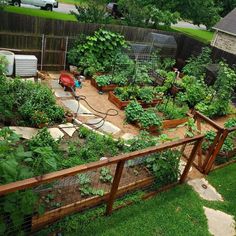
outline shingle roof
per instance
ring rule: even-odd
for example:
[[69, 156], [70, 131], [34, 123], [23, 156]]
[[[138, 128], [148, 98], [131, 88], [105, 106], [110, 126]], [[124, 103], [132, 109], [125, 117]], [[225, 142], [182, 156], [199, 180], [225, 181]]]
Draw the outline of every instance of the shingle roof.
[[236, 36], [236, 8], [233, 10], [227, 15], [216, 24], [213, 28], [214, 29], [230, 34]]

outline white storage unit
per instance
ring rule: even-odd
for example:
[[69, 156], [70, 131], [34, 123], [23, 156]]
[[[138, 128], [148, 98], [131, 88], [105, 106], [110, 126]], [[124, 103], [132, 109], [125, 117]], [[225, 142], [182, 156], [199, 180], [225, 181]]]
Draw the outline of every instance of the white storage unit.
[[14, 74], [13, 73], [14, 59], [14, 53], [13, 53], [9, 51], [0, 51], [0, 55], [5, 57], [8, 62], [7, 69], [7, 73], [5, 74], [10, 75]]
[[36, 76], [37, 72], [37, 58], [33, 55], [15, 55], [15, 75], [17, 76], [28, 77], [32, 76]]

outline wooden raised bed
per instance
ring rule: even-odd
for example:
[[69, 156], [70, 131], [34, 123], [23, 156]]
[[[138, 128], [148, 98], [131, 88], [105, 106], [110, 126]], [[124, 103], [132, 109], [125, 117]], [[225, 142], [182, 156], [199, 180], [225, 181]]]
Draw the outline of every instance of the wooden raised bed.
[[94, 78], [92, 78], [91, 81], [91, 85], [98, 89], [99, 91], [106, 92], [113, 91], [117, 86], [118, 85], [112, 84], [105, 86], [99, 86]]
[[180, 125], [188, 121], [189, 118], [187, 117], [179, 119], [167, 120], [163, 120], [163, 129], [168, 129], [175, 128]]
[[[181, 119], [167, 120], [163, 120], [163, 124], [161, 128], [160, 127], [152, 126], [146, 129], [146, 131], [147, 131], [154, 134], [159, 134], [161, 129], [169, 129], [176, 128], [177, 126], [182, 124], [188, 121], [188, 118], [183, 118]], [[139, 124], [136, 124], [134, 125], [143, 130], [144, 130]]]
[[[120, 109], [122, 110], [131, 102], [129, 101], [122, 101], [117, 97], [116, 97], [114, 93], [110, 91], [109, 94], [108, 99]], [[143, 108], [153, 107], [155, 106], [163, 100], [161, 99], [154, 99], [152, 102], [148, 103], [142, 102], [144, 101], [138, 100], [138, 101]]]

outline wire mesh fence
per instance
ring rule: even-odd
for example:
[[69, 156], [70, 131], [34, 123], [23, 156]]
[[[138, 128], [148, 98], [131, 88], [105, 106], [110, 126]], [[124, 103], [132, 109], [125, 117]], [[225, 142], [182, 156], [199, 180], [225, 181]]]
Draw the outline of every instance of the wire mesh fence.
[[[135, 190], [149, 187], [152, 191], [159, 188], [179, 181], [183, 182], [186, 178], [190, 168], [202, 141], [203, 136], [197, 136], [195, 137], [162, 144], [154, 147], [121, 155], [96, 162], [90, 163], [37, 177], [16, 182], [0, 186], [0, 225], [1, 235], [27, 235], [69, 214], [103, 203], [107, 204], [106, 214], [111, 214], [114, 202], [117, 198]], [[192, 147], [187, 153], [188, 159], [183, 161], [183, 146], [188, 144]]]

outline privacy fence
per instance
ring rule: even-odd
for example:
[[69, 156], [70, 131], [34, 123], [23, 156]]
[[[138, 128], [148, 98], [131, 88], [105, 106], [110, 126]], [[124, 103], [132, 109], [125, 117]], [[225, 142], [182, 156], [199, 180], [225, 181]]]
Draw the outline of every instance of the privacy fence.
[[[133, 42], [145, 42], [149, 33], [157, 33], [174, 36], [177, 43], [177, 51], [171, 48], [169, 49], [162, 50], [162, 55], [175, 55], [180, 67], [183, 66], [185, 60], [191, 55], [196, 55], [200, 53], [201, 49], [205, 44], [184, 35], [174, 32], [169, 32], [153, 29], [133, 27], [118, 25], [106, 25], [83, 23], [69, 21], [53, 20], [17, 14], [0, 11], [0, 17], [1, 21], [0, 28], [0, 48], [8, 49], [13, 51], [17, 54], [34, 54], [38, 59], [39, 69], [50, 70], [59, 70], [64, 69], [66, 62], [66, 56], [67, 52], [71, 47], [74, 41], [79, 34], [91, 35], [95, 31], [102, 27], [105, 29], [120, 33], [125, 36], [125, 40]], [[213, 47], [213, 53], [212, 57], [214, 61], [224, 58], [230, 65], [235, 64], [236, 56]]]
[[[203, 141], [203, 134], [192, 138], [187, 138], [138, 151], [121, 155], [103, 160], [74, 167], [32, 178], [0, 186], [0, 205], [1, 233], [7, 235], [13, 235], [22, 231], [26, 234], [30, 234], [55, 221], [69, 214], [104, 203], [106, 204], [106, 214], [108, 215], [112, 213], [114, 203], [118, 198], [136, 190], [146, 188], [146, 194], [142, 197], [147, 198], [156, 193], [160, 187], [167, 188], [185, 181], [193, 161]], [[105, 166], [110, 172], [110, 181], [105, 181], [101, 176], [101, 172]], [[180, 160], [183, 156], [183, 146], [185, 149], [186, 165], [179, 174], [179, 168]], [[166, 163], [165, 169], [158, 170], [153, 159], [160, 160], [159, 164]]]

